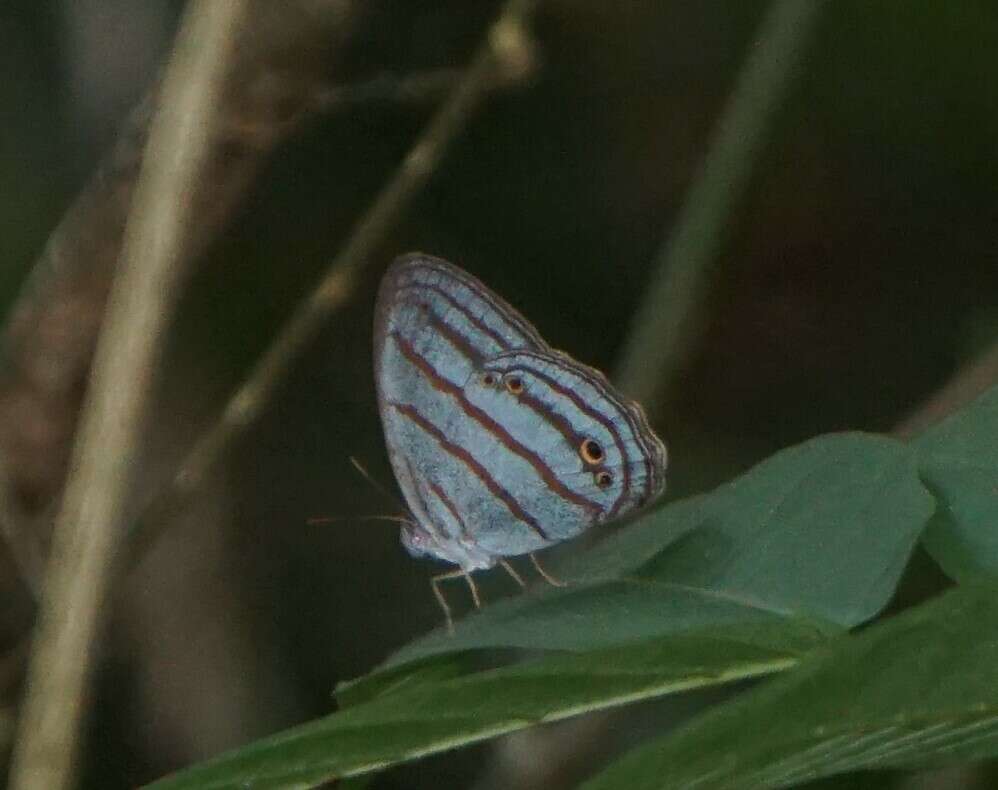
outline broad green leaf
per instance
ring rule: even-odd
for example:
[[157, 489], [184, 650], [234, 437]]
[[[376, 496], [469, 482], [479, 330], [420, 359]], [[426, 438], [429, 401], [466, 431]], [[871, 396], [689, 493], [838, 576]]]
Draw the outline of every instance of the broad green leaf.
[[924, 538], [926, 548], [952, 578], [964, 580], [998, 576], [998, 386], [988, 391], [971, 404], [922, 434], [913, 443], [920, 455], [920, 467], [924, 480], [939, 501], [939, 508]]
[[385, 670], [338, 684], [335, 693], [340, 707], [344, 708], [367, 702], [376, 697], [405, 690], [416, 685], [446, 680], [468, 674], [476, 668], [472, 660], [473, 656], [463, 652], [456, 652], [443, 656], [431, 656], [424, 659], [408, 663], [403, 666]]
[[556, 572], [571, 583], [568, 588], [539, 590], [494, 604], [460, 622], [453, 637], [441, 629], [407, 646], [390, 659], [391, 665], [458, 650], [503, 647], [580, 650], [733, 622], [752, 622], [798, 614], [850, 627], [871, 618], [887, 603], [913, 547], [932, 512], [934, 501], [918, 480], [914, 454], [905, 445], [883, 437], [853, 433], [824, 436], [776, 454], [741, 477], [707, 495], [660, 508], [629, 525]]
[[[393, 693], [394, 689], [421, 683], [425, 677], [438, 673], [458, 674], [459, 664], [469, 651], [488, 645], [503, 647], [512, 644], [528, 647], [577, 651], [631, 642], [681, 631], [674, 624], [682, 622], [684, 632], [707, 627], [750, 623], [778, 629], [785, 616], [754, 607], [749, 603], [727, 600], [720, 595], [641, 580], [622, 580], [598, 584], [580, 585], [553, 591], [536, 601], [523, 596], [493, 604], [496, 611], [487, 618], [472, 618], [452, 636], [444, 636], [439, 649], [412, 653], [414, 660], [407, 661], [408, 651], [399, 652], [389, 665], [369, 675], [341, 686], [336, 692], [341, 705], [354, 704], [354, 700]], [[815, 622], [815, 627], [830, 636], [841, 631], [837, 626]], [[418, 640], [411, 647], [417, 652], [424, 643]], [[493, 639], [489, 629], [498, 629], [499, 636]]]
[[861, 769], [915, 767], [998, 756], [998, 584], [957, 589], [858, 635], [843, 636], [818, 651], [793, 671], [706, 713], [680, 731], [636, 748], [584, 786], [587, 790], [677, 788], [716, 790], [789, 786], [837, 773]]
[[[402, 651], [384, 669], [347, 687], [343, 701], [351, 708], [261, 741], [154, 785], [159, 788], [218, 787], [297, 787], [338, 776], [355, 775], [547, 721], [636, 700], [787, 668], [835, 632], [873, 616], [886, 602], [934, 503], [917, 478], [914, 456], [907, 446], [876, 436], [845, 434], [823, 437], [778, 454], [735, 481], [711, 493], [649, 513], [557, 571], [572, 584], [566, 588], [541, 590], [496, 603], [458, 624], [457, 635], [433, 634]], [[497, 669], [470, 673], [461, 663], [480, 648], [526, 648], [564, 652]]]
[[150, 785], [155, 790], [310, 787], [333, 778], [363, 774], [388, 766], [542, 723], [633, 701], [788, 669], [827, 638], [827, 631], [805, 621], [786, 619], [759, 625], [707, 630], [590, 652], [547, 655], [537, 660], [454, 678], [422, 678], [418, 684], [398, 688], [343, 711], [265, 739]]

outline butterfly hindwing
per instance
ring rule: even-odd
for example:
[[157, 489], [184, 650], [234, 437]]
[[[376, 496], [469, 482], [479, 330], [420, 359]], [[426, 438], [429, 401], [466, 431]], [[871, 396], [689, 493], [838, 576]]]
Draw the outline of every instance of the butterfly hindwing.
[[552, 538], [562, 540], [575, 535], [597, 522], [605, 521], [639, 507], [659, 494], [664, 484], [665, 448], [649, 429], [641, 409], [615, 392], [602, 374], [560, 352], [525, 350], [505, 353], [486, 363], [481, 379], [492, 380], [497, 410], [504, 403], [503, 421], [510, 434], [529, 442], [537, 456], [538, 483], [527, 492], [533, 506], [551, 514], [547, 525]]

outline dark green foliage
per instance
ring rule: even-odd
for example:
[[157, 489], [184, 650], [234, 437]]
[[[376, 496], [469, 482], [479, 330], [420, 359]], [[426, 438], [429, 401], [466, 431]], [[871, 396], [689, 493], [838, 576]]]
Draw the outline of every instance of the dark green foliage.
[[[773, 786], [860, 767], [893, 766], [989, 754], [998, 631], [991, 587], [961, 589], [870, 629], [858, 637], [843, 632], [882, 611], [923, 528], [938, 506], [918, 475], [935, 463], [962, 463], [978, 448], [958, 435], [985, 430], [991, 394], [933, 435], [912, 446], [873, 435], [832, 434], [783, 451], [712, 493], [663, 507], [641, 517], [559, 570], [571, 585], [527, 593], [493, 605], [459, 623], [455, 636], [433, 633], [398, 652], [383, 668], [341, 689], [341, 712], [263, 740], [155, 784], [156, 788], [288, 787], [359, 774], [537, 724], [624, 703], [791, 669], [785, 677], [711, 710], [677, 734], [639, 748], [594, 780], [596, 786], [678, 787], [697, 780], [707, 787]], [[468, 658], [488, 648], [529, 648], [540, 653], [512, 665], [472, 670]], [[949, 498], [958, 507], [965, 490], [956, 485]], [[989, 737], [961, 741], [970, 731]]]

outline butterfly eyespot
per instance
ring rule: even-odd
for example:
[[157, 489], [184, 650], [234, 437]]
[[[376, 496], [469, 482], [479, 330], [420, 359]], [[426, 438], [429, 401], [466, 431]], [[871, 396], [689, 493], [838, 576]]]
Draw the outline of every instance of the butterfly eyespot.
[[488, 372], [482, 375], [481, 381], [483, 385], [487, 387], [493, 387], [496, 383], [496, 375], [490, 372]]
[[608, 471], [602, 471], [596, 474], [595, 479], [596, 484], [601, 488], [606, 488], [613, 484], [613, 477]]
[[580, 453], [583, 460], [589, 464], [596, 464], [603, 460], [604, 456], [604, 452], [602, 446], [595, 440], [590, 438], [584, 440], [580, 446]]
[[510, 376], [505, 379], [505, 384], [507, 389], [511, 394], [518, 395], [523, 392], [524, 387], [522, 378], [519, 376]]

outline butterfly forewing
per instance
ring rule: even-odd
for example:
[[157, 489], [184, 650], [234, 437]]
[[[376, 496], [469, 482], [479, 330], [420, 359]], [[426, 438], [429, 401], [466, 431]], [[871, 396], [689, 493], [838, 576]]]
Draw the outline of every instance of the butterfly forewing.
[[410, 510], [432, 540], [425, 552], [466, 567], [486, 567], [495, 561], [492, 552], [477, 558], [475, 536], [483, 532], [502, 534], [508, 555], [536, 550], [550, 543], [540, 523], [522, 507], [512, 492], [521, 473], [514, 465], [504, 469], [495, 462], [500, 451], [488, 415], [468, 402], [463, 389], [485, 360], [511, 349], [544, 347], [535, 329], [506, 303], [468, 275], [445, 262], [425, 256], [406, 256], [393, 264], [382, 283], [375, 317], [375, 376], [389, 456]]

